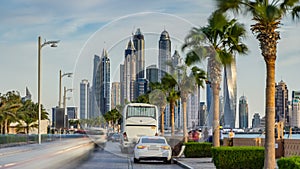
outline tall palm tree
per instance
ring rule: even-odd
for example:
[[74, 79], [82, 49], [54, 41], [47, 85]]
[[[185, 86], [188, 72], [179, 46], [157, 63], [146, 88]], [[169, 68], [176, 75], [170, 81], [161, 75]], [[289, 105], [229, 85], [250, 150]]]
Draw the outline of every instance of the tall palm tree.
[[[184, 65], [176, 67], [180, 70], [179, 72], [180, 76], [179, 74], [180, 79], [178, 80], [178, 84], [180, 91], [180, 96], [183, 108], [183, 130], [184, 142], [187, 142], [187, 115], [186, 108], [187, 100], [190, 94], [194, 92], [196, 85], [196, 81], [195, 83], [196, 78], [194, 77], [193, 72], [189, 75], [187, 75], [187, 66], [185, 65]], [[197, 80], [202, 80], [198, 78], [197, 78]]]
[[34, 104], [31, 100], [28, 100], [24, 102], [22, 107], [18, 109], [17, 113], [18, 123], [19, 123], [17, 127], [20, 128], [17, 130], [21, 130], [24, 126], [23, 125], [24, 122], [25, 124], [25, 133], [28, 134], [29, 134], [29, 130], [32, 128], [37, 128], [38, 126], [38, 124], [36, 123], [38, 119], [38, 104]]
[[5, 94], [1, 96], [0, 107], [0, 120], [2, 128], [1, 131], [2, 129], [1, 133], [4, 134], [9, 133], [9, 127], [11, 123], [11, 122], [15, 122], [17, 120], [16, 115], [17, 110], [22, 106], [21, 102], [21, 98], [18, 92], [12, 91], [10, 91]]
[[213, 145], [216, 147], [220, 146], [219, 137], [219, 96], [220, 84], [222, 76], [222, 66], [231, 63], [232, 60], [235, 53], [244, 54], [248, 51], [246, 45], [241, 42], [241, 40], [245, 35], [245, 30], [242, 24], [239, 24], [235, 19], [229, 20], [227, 18], [222, 12], [215, 11], [208, 20], [208, 25], [204, 27], [196, 28], [194, 27], [187, 36], [185, 40], [185, 44], [183, 45], [182, 50], [190, 49], [187, 54], [186, 61], [187, 65], [192, 65], [198, 62], [202, 61], [206, 58], [208, 58], [208, 68], [209, 70], [208, 79], [213, 91]]
[[265, 154], [265, 168], [275, 168], [275, 135], [274, 131], [275, 121], [275, 67], [277, 47], [278, 40], [280, 39], [280, 33], [278, 29], [284, 16], [289, 15], [294, 19], [299, 18], [300, 11], [300, 7], [299, 0], [257, 0], [253, 1], [245, 0], [216, 0], [218, 8], [222, 11], [232, 10], [237, 13], [246, 14], [250, 13], [255, 24], [251, 25], [251, 31], [255, 34], [259, 42], [262, 55], [266, 65], [266, 106], [265, 110], [266, 118], [265, 131], [266, 129]]
[[152, 104], [157, 105], [155, 106], [159, 107], [160, 113], [160, 120], [161, 126], [160, 124], [161, 131], [161, 135], [164, 136], [164, 117], [165, 113], [164, 113], [167, 103], [166, 94], [166, 90], [164, 89], [162, 84], [157, 82], [158, 83], [150, 83], [151, 88], [152, 90], [149, 94], [149, 102]]
[[167, 90], [167, 101], [169, 102], [171, 114], [170, 113], [171, 117], [171, 136], [174, 136], [175, 134], [175, 108], [177, 105], [177, 100], [181, 99], [180, 98], [180, 93], [178, 90], [178, 86], [177, 82], [171, 74], [166, 73], [164, 77], [161, 80], [161, 82]]

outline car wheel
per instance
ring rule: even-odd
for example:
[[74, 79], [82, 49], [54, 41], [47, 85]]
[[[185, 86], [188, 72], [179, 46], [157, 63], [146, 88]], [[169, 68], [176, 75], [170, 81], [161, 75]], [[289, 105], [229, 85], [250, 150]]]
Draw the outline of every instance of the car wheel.
[[139, 160], [135, 158], [134, 159], [134, 163], [139, 163]]

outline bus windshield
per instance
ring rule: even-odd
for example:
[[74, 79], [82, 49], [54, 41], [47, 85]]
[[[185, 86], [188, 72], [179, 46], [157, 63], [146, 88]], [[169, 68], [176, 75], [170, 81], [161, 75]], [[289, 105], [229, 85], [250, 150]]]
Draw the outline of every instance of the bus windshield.
[[156, 119], [156, 114], [155, 110], [156, 111], [155, 107], [143, 106], [128, 106], [127, 109], [126, 119], [132, 117], [150, 117]]

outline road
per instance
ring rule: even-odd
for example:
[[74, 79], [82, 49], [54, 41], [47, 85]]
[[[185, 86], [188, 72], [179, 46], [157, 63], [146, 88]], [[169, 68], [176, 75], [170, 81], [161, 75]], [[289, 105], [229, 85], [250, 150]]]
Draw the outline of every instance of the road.
[[119, 143], [115, 142], [107, 142], [106, 146], [104, 150], [95, 150], [93, 154], [91, 155], [89, 159], [79, 166], [78, 167], [78, 168], [83, 169], [92, 169], [96, 168], [103, 169], [162, 169], [160, 168], [169, 169], [181, 169], [181, 167], [176, 164], [166, 164], [162, 162], [158, 161], [142, 161], [139, 163], [133, 163], [133, 155], [132, 153], [128, 154], [124, 154], [120, 152]]
[[90, 153], [93, 149], [94, 145], [89, 138], [81, 138], [75, 139], [64, 139], [60, 141], [47, 142], [40, 144], [32, 144], [21, 146], [4, 148], [0, 150], [0, 168], [19, 169], [34, 169], [32, 168], [41, 169], [68, 169], [76, 167], [81, 160], [88, 157]]

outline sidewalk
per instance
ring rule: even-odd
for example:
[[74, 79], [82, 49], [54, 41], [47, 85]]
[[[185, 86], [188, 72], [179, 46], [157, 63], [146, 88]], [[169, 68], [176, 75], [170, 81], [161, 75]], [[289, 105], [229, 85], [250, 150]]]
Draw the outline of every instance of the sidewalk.
[[175, 163], [179, 165], [184, 168], [189, 169], [216, 169], [216, 168], [213, 162], [212, 163], [212, 158], [174, 158], [174, 163]]

